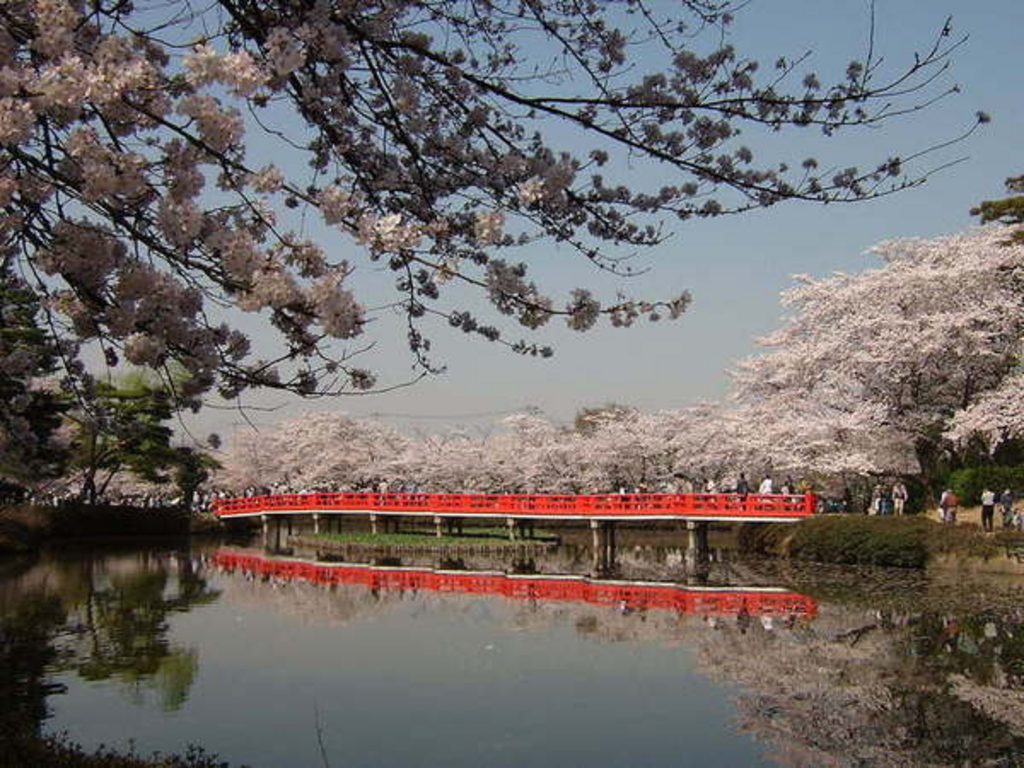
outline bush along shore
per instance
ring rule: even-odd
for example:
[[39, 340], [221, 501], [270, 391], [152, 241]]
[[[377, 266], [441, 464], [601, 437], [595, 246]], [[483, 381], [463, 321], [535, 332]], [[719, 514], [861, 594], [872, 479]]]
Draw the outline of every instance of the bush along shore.
[[973, 570], [1024, 574], [1024, 534], [1013, 531], [1001, 531], [987, 535], [974, 525], [947, 525], [921, 516], [881, 517], [854, 515], [829, 515], [807, 519], [794, 524], [748, 524], [741, 527], [739, 535], [740, 548], [747, 552], [832, 564], [889, 566], [910, 568], [953, 567]]
[[212, 532], [221, 530], [221, 522], [211, 516], [198, 516], [185, 509], [176, 507], [143, 507], [108, 505], [91, 505], [70, 503], [56, 506], [17, 505], [0, 509], [0, 554], [29, 552], [39, 548], [45, 541], [113, 536], [157, 536]]

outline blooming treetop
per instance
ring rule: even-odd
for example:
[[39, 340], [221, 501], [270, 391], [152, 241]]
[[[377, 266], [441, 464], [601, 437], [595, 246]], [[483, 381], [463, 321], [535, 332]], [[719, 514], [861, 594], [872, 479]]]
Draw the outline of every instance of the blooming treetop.
[[[587, 330], [602, 314], [618, 325], [682, 313], [689, 295], [603, 304], [583, 287], [559, 304], [501, 254], [538, 236], [563, 241], [599, 267], [619, 272], [616, 250], [659, 242], [658, 216], [715, 217], [795, 198], [823, 202], [856, 200], [896, 191], [920, 180], [926, 169], [905, 173], [903, 159], [890, 156], [867, 168], [822, 174], [812, 158], [793, 170], [773, 159], [760, 160], [736, 138], [743, 123], [780, 130], [813, 126], [830, 135], [842, 128], [872, 126], [944, 95], [940, 76], [957, 41], [944, 26], [933, 45], [893, 71], [870, 52], [829, 86], [807, 71], [803, 58], [762, 67], [729, 45], [730, 2], [682, 0], [667, 20], [643, 0], [618, 3], [499, 0], [309, 0], [216, 0], [203, 6], [142, 0], [8, 0], [0, 8], [0, 221], [4, 265], [14, 265], [43, 302], [50, 334], [100, 347], [109, 366], [124, 361], [161, 370], [173, 359], [191, 374], [178, 393], [193, 402], [214, 386], [227, 398], [256, 385], [309, 394], [372, 389], [376, 377], [352, 362], [371, 313], [351, 284], [356, 258], [377, 262], [395, 273], [395, 307], [408, 317], [408, 341], [420, 371], [433, 370], [421, 321], [431, 313], [464, 332], [504, 341], [500, 329], [441, 298], [447, 280], [478, 289], [498, 311], [531, 330], [562, 314], [573, 329]], [[675, 175], [657, 189], [623, 185], [613, 153], [626, 151], [636, 161], [656, 161]], [[304, 235], [303, 219], [314, 215], [362, 248], [344, 258]], [[261, 313], [276, 331], [276, 340], [255, 349], [230, 310]], [[279, 145], [288, 167], [256, 158], [248, 143], [254, 129]], [[69, 346], [62, 357], [67, 374], [82, 378], [78, 353]], [[564, 152], [550, 139], [552, 123], [571, 136]], [[534, 342], [507, 341], [517, 352], [548, 354]]]
[[642, 412], [625, 408], [595, 422], [584, 432], [555, 424], [535, 414], [517, 414], [504, 419], [495, 430], [476, 434], [458, 430], [443, 434], [404, 439], [379, 424], [320, 413], [286, 421], [258, 435], [245, 432], [230, 443], [221, 458], [224, 469], [212, 483], [230, 489], [286, 483], [297, 489], [371, 485], [385, 479], [393, 489], [410, 484], [432, 492], [506, 492], [605, 493], [640, 486], [653, 490], [670, 490], [674, 473], [721, 476], [737, 464], [716, 464], [716, 460], [732, 461], [735, 457], [725, 450], [717, 454], [706, 451], [707, 408], [680, 411]]
[[769, 352], [743, 361], [735, 372], [740, 418], [760, 427], [747, 433], [762, 455], [777, 455], [782, 463], [850, 471], [908, 471], [908, 459], [927, 475], [947, 447], [942, 436], [963, 437], [973, 431], [1019, 433], [1021, 421], [1019, 366], [1024, 325], [1024, 294], [1021, 290], [1023, 247], [1005, 247], [1006, 230], [993, 226], [951, 236], [883, 242], [874, 249], [885, 265], [854, 274], [839, 274], [823, 279], [800, 277], [798, 285], [784, 294], [784, 302], [797, 310], [784, 327], [761, 340]]
[[225, 455], [224, 469], [216, 482], [232, 488], [286, 483], [299, 490], [309, 490], [337, 482], [366, 483], [393, 474], [392, 466], [410, 441], [386, 426], [369, 420], [354, 420], [340, 415], [324, 413], [308, 413], [281, 422], [273, 429], [259, 433], [243, 432], [234, 439]]

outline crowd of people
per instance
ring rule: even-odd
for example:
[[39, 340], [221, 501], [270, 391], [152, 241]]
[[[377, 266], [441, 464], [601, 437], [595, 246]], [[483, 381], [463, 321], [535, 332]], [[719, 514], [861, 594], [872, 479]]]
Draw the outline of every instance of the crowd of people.
[[[190, 512], [197, 514], [210, 512], [213, 499], [217, 497], [217, 493], [212, 491], [197, 491], [188, 503], [177, 489], [159, 490], [139, 492], [105, 491], [97, 494], [92, 500], [87, 500], [79, 490], [69, 487], [64, 487], [43, 490], [8, 486], [0, 494], [0, 506], [12, 506], [22, 504], [29, 504], [35, 506], [58, 507], [87, 503], [97, 506], [120, 506], [149, 509], [187, 507]], [[221, 492], [221, 496], [230, 495]]]
[[[1003, 529], [1012, 529], [1024, 531], [1024, 511], [1015, 507], [1016, 495], [1010, 488], [1006, 488], [1000, 493], [985, 487], [980, 495], [979, 499], [981, 506], [981, 524], [984, 531], [989, 532], [994, 532], [995, 524], [995, 514], [997, 506], [1001, 509], [1002, 525]], [[952, 489], [948, 488], [942, 492], [939, 502], [939, 515], [942, 523], [956, 523], [960, 504], [960, 500]]]
[[881, 516], [892, 515], [904, 515], [909, 495], [907, 487], [901, 480], [897, 480], [891, 486], [887, 484], [876, 484], [873, 488], [868, 510], [868, 514]]

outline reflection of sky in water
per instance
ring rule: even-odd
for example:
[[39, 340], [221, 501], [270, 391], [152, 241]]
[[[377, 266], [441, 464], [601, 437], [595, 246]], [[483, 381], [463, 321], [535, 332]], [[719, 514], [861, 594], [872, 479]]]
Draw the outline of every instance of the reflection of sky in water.
[[[69, 693], [49, 699], [56, 713], [47, 730], [67, 730], [87, 744], [122, 744], [133, 737], [141, 750], [177, 751], [194, 742], [234, 762], [263, 766], [321, 765], [315, 734], [318, 717], [332, 765], [751, 765], [770, 759], [787, 764], [955, 764], [970, 760], [1015, 760], [1023, 753], [1024, 624], [1020, 581], [958, 577], [952, 580], [907, 571], [808, 566], [782, 562], [736, 561], [732, 570], [752, 576], [754, 584], [780, 583], [821, 599], [812, 618], [776, 614], [769, 629], [760, 615], [686, 615], [673, 610], [565, 600], [545, 601], [428, 590], [377, 591], [361, 584], [328, 585], [202, 569], [218, 600], [168, 615], [167, 648], [198, 653], [198, 671], [182, 707], [164, 712], [154, 687], [133, 702], [121, 682], [85, 682], [76, 674], [60, 675]], [[108, 574], [165, 567], [168, 562], [129, 556], [97, 561]], [[162, 598], [174, 602], [180, 580], [169, 578]], [[0, 596], [13, 588], [0, 580]]]
[[[683, 646], [644, 642], [597, 642], [606, 616], [617, 625], [646, 624], [648, 616], [622, 615], [612, 607], [539, 604], [470, 595], [382, 593], [378, 602], [365, 587], [251, 583], [238, 575], [212, 576], [210, 585], [225, 592], [218, 602], [172, 618], [170, 633], [176, 644], [199, 649], [199, 672], [185, 706], [170, 715], [151, 705], [134, 706], [113, 687], [64, 676], [69, 693], [51, 700], [56, 715], [48, 724], [49, 731], [67, 729], [88, 744], [117, 744], [133, 737], [141, 749], [179, 750], [191, 741], [234, 761], [260, 766], [318, 765], [317, 716], [333, 765], [659, 765], [758, 764], [761, 749], [751, 738], [735, 733], [731, 693], [695, 670], [693, 654]], [[353, 605], [336, 616], [317, 607], [329, 602]]]

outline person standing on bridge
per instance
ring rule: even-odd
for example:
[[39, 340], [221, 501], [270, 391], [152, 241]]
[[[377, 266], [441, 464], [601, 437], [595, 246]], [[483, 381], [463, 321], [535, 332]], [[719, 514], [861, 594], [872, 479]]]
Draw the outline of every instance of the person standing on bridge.
[[773, 494], [773, 483], [772, 479], [770, 475], [766, 475], [763, 480], [762, 480], [758, 490], [758, 494]]
[[741, 472], [737, 481], [735, 489], [736, 493], [745, 498], [750, 492], [750, 486], [748, 481], [745, 476], [745, 474]]

